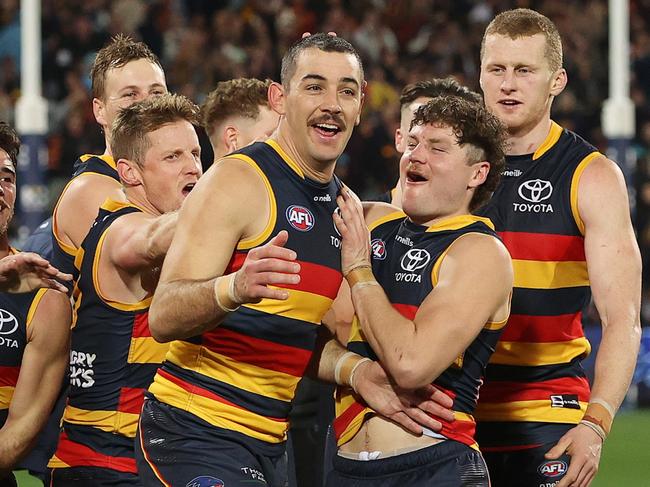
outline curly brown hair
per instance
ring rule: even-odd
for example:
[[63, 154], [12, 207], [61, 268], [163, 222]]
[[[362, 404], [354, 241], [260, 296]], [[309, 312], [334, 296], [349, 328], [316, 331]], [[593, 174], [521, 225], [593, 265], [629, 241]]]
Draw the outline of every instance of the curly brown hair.
[[21, 142], [15, 130], [10, 125], [3, 121], [0, 121], [0, 148], [6, 152], [16, 167], [18, 160], [18, 156], [20, 148]]
[[466, 99], [456, 96], [440, 96], [419, 107], [415, 112], [411, 127], [418, 125], [431, 124], [441, 124], [451, 128], [460, 147], [468, 143], [468, 165], [472, 165], [478, 162], [486, 161], [490, 163], [490, 170], [484, 183], [476, 188], [468, 209], [473, 212], [486, 203], [496, 188], [505, 165], [505, 152], [506, 130], [502, 123], [481, 104], [471, 102]]

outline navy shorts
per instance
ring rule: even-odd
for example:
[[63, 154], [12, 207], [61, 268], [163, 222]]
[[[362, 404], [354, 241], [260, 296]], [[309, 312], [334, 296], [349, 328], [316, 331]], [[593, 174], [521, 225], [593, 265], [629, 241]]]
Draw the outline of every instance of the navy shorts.
[[445, 441], [432, 446], [404, 454], [369, 461], [353, 460], [336, 455], [334, 459], [334, 469], [327, 478], [326, 487], [400, 487], [404, 486], [415, 487], [490, 487], [489, 478], [485, 462], [479, 452], [463, 444], [453, 441]]
[[283, 487], [287, 486], [287, 458], [284, 444], [271, 445], [236, 432], [215, 427], [192, 414], [149, 398], [144, 403], [136, 438], [135, 455], [141, 482], [145, 486], [206, 487], [249, 487], [260, 486]]
[[52, 469], [50, 487], [120, 487], [141, 486], [138, 476], [132, 473], [122, 472], [106, 468], [96, 467], [87, 467], [73, 467]]
[[555, 460], [546, 460], [544, 454], [554, 446], [557, 442], [552, 442], [540, 446], [516, 451], [500, 452], [483, 452], [494, 487], [553, 487], [563, 478], [569, 467], [570, 457], [566, 454]]

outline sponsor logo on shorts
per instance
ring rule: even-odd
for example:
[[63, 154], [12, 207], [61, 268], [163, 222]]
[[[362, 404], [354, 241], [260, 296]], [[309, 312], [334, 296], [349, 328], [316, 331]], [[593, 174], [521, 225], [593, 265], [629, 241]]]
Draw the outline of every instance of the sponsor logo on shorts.
[[288, 222], [290, 223], [292, 227], [299, 231], [306, 232], [313, 228], [315, 220], [313, 214], [305, 207], [298, 205], [290, 205], [287, 209], [285, 214]]
[[556, 408], [581, 409], [578, 396], [574, 394], [566, 394], [562, 395], [550, 395], [551, 403], [551, 407]]
[[185, 487], [225, 487], [225, 483], [220, 479], [210, 476], [200, 476], [193, 479], [187, 483]]
[[372, 258], [378, 260], [384, 260], [386, 257], [386, 249], [385, 242], [378, 238], [372, 240], [371, 243]]
[[557, 477], [566, 473], [567, 469], [567, 463], [563, 461], [557, 460], [549, 461], [542, 464], [538, 467], [538, 472], [543, 476], [552, 478]]

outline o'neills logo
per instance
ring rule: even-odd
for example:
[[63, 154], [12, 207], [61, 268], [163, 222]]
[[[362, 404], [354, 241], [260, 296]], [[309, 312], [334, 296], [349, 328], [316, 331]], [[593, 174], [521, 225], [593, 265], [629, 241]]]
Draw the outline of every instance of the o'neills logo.
[[553, 213], [553, 206], [549, 203], [542, 203], [550, 198], [553, 192], [553, 187], [550, 181], [538, 179], [524, 181], [518, 188], [518, 195], [527, 203], [521, 203], [513, 202], [514, 211], [519, 212], [548, 213]]
[[304, 232], [306, 232], [312, 229], [314, 225], [314, 216], [307, 208], [297, 205], [293, 205], [288, 207], [285, 214], [288, 222], [297, 230]]

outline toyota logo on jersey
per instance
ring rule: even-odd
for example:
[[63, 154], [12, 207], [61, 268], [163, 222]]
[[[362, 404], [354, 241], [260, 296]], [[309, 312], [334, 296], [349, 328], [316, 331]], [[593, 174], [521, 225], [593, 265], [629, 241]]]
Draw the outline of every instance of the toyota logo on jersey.
[[430, 259], [430, 255], [427, 250], [421, 249], [414, 249], [409, 250], [401, 259], [401, 265], [402, 269], [408, 272], [412, 272], [420, 269], [424, 267], [429, 263]]
[[285, 214], [288, 222], [290, 223], [293, 228], [302, 232], [306, 232], [312, 229], [314, 225], [314, 216], [307, 208], [297, 205], [293, 205], [288, 207]]
[[7, 335], [11, 334], [17, 330], [18, 326], [18, 322], [15, 316], [8, 311], [0, 308], [0, 335]]
[[518, 191], [519, 196], [526, 201], [533, 203], [538, 203], [551, 197], [553, 191], [553, 187], [549, 181], [538, 179], [526, 181], [519, 186]]

